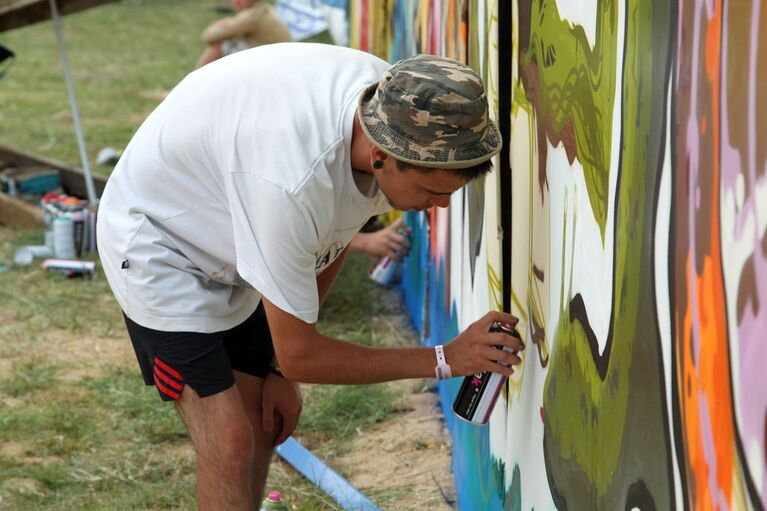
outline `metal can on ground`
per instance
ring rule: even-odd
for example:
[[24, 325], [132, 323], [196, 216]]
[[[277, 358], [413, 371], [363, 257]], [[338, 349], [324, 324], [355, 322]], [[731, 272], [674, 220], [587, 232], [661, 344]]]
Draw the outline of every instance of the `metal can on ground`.
[[260, 507], [259, 511], [289, 511], [286, 503], [282, 501], [282, 494], [278, 491], [271, 491], [263, 501]]

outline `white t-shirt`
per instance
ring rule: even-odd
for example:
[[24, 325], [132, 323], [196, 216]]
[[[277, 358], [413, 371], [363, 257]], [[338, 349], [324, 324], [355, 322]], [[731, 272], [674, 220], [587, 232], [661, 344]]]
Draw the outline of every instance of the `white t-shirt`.
[[126, 315], [141, 325], [158, 330], [210, 332], [230, 329], [251, 316], [262, 295], [281, 309], [309, 323], [316, 323], [319, 305], [315, 276], [337, 257], [369, 217], [390, 210], [389, 203], [376, 186], [366, 195], [356, 186], [350, 161], [351, 136], [358, 97], [364, 87], [377, 81], [390, 64], [367, 53], [337, 46], [301, 43], [285, 43], [258, 47], [215, 61], [188, 75], [143, 123], [127, 147], [108, 182], [100, 204], [97, 236], [101, 261], [112, 290]]

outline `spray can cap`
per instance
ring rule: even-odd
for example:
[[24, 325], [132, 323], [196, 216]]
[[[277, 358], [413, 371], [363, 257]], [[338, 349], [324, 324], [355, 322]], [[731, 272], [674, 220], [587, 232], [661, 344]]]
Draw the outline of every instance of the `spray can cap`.
[[268, 493], [267, 499], [270, 501], [277, 502], [281, 502], [281, 493], [278, 491], [272, 491]]

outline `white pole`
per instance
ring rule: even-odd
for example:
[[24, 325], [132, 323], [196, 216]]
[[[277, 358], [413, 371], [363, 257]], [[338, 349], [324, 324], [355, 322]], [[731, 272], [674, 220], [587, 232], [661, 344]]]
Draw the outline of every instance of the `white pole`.
[[62, 32], [62, 27], [61, 18], [57, 7], [56, 0], [49, 0], [52, 18], [54, 23], [58, 45], [60, 52], [60, 56], [64, 72], [76, 134], [89, 202], [92, 206], [98, 203], [86, 149], [77, 101], [75, 93]]

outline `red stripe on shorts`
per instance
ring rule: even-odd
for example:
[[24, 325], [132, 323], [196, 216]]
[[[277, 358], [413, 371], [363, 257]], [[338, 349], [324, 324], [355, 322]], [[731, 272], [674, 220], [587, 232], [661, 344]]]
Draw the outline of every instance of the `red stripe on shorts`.
[[180, 394], [170, 389], [161, 383], [156, 372], [154, 376], [155, 385], [161, 392], [176, 400], [180, 399]]
[[155, 365], [154, 375], [155, 373], [155, 379], [159, 378], [164, 382], [168, 384], [175, 389], [179, 391], [183, 391], [183, 383], [178, 383], [167, 376]]
[[157, 357], [155, 355], [154, 359], [154, 363], [159, 366], [168, 373], [176, 378], [183, 383], [183, 379], [179, 373], [174, 370], [169, 366], [163, 362]]

